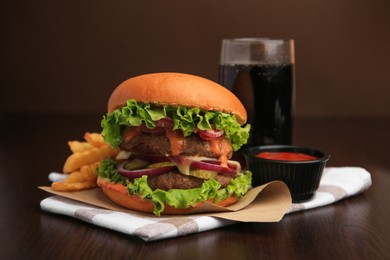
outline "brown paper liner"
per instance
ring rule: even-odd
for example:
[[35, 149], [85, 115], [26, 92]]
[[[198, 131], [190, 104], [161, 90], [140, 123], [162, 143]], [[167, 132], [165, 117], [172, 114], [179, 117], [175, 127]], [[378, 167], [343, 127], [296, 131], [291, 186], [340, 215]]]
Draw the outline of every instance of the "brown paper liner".
[[[274, 181], [269, 183], [250, 189], [247, 194], [234, 204], [228, 207], [221, 207], [207, 202], [190, 213], [192, 214], [208, 216], [221, 218], [229, 220], [245, 222], [279, 222], [290, 207], [292, 202], [290, 193], [288, 187], [282, 182], [278, 181]], [[111, 210], [143, 215], [145, 214], [126, 209], [115, 204], [104, 195], [100, 188], [93, 189], [74, 192], [61, 192], [55, 191], [50, 187], [37, 187], [47, 192], [74, 200], [82, 202]], [[165, 215], [164, 215], [164, 217], [170, 217]]]

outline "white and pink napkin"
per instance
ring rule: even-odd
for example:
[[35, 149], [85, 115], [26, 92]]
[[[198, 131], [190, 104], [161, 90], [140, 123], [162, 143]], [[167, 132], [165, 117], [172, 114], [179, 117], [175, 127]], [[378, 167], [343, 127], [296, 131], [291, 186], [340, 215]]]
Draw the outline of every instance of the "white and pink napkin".
[[[43, 210], [52, 213], [69, 216], [92, 224], [140, 238], [145, 241], [151, 241], [176, 237], [205, 231], [226, 226], [236, 223], [235, 221], [200, 215], [170, 216], [172, 217], [156, 217], [153, 215], [138, 213], [127, 213], [110, 210], [65, 198], [60, 196], [51, 196], [41, 201], [40, 205]], [[290, 214], [294, 212], [311, 209], [328, 205], [357, 194], [361, 193], [370, 187], [372, 183], [370, 173], [364, 169], [359, 167], [329, 167], [324, 170], [319, 189], [311, 200], [300, 203], [293, 203], [287, 213]], [[52, 181], [58, 181], [64, 178], [65, 175], [58, 173], [50, 173], [48, 178]]]

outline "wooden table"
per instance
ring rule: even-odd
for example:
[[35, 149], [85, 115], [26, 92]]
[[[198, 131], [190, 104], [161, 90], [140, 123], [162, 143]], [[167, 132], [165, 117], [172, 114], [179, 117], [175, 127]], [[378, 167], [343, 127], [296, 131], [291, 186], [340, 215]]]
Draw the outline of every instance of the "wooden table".
[[47, 178], [48, 172], [61, 170], [64, 160], [69, 153], [66, 143], [67, 140], [82, 138], [84, 131], [99, 131], [100, 116], [22, 115], [0, 116], [0, 246], [0, 259], [56, 259], [60, 258], [77, 259], [101, 258], [124, 259], [372, 259], [390, 259], [390, 152], [390, 119], [296, 119], [294, 143], [324, 150], [332, 154], [328, 166], [362, 166], [372, 173], [373, 186], [364, 193], [325, 207], [314, 209], [285, 216], [280, 223], [239, 223], [223, 228], [177, 238], [153, 242], [145, 242], [137, 238], [94, 226], [69, 217], [51, 214], [40, 210], [39, 202], [49, 195], [36, 187], [50, 184]]

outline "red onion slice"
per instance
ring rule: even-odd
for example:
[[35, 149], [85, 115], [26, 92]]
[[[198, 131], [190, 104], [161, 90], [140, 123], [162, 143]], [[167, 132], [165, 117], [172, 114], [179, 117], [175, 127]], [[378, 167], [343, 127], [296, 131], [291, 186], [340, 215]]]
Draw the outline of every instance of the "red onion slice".
[[193, 168], [206, 170], [213, 171], [223, 174], [230, 175], [236, 175], [237, 171], [228, 167], [223, 167], [219, 165], [211, 163], [209, 163], [201, 161], [195, 161], [191, 163], [191, 167]]
[[132, 179], [141, 177], [144, 175], [151, 177], [157, 176], [162, 174], [168, 172], [174, 168], [176, 166], [167, 166], [156, 168], [148, 168], [136, 170], [127, 170], [124, 166], [129, 162], [125, 162], [125, 163], [120, 164], [117, 169], [119, 174], [127, 178], [132, 178]]
[[228, 161], [228, 167], [221, 166], [219, 161], [215, 159], [204, 157], [177, 156], [170, 156], [169, 159], [176, 165], [180, 172], [188, 176], [191, 168], [200, 169], [218, 172], [218, 173], [228, 175], [235, 175], [241, 171], [241, 167], [239, 163], [234, 161]]
[[[228, 168], [235, 170], [237, 172], [241, 172], [241, 166], [239, 162], [237, 161], [228, 160], [228, 163], [227, 164]], [[220, 162], [218, 160], [206, 159], [208, 160], [203, 160], [203, 162], [207, 162], [208, 163], [220, 165]]]
[[197, 132], [200, 137], [205, 140], [211, 140], [217, 138], [218, 138], [224, 135], [224, 131], [222, 130], [213, 130], [215, 129], [209, 130], [199, 130], [198, 128]]

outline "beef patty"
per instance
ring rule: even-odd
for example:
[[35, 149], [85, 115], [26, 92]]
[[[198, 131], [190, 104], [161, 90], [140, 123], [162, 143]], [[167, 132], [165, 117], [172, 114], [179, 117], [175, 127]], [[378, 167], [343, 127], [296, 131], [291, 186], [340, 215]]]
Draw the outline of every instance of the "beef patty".
[[[122, 144], [120, 148], [123, 150], [129, 151], [138, 154], [159, 154], [168, 155], [172, 154], [170, 142], [168, 137], [164, 135], [141, 134], [135, 137], [129, 141]], [[202, 156], [212, 158], [216, 158], [220, 157], [225, 149], [227, 149], [226, 154], [227, 158], [230, 159], [233, 153], [232, 147], [228, 140], [225, 138], [217, 145], [221, 146], [217, 148], [222, 152], [220, 154], [216, 154], [212, 148], [211, 150], [210, 142], [202, 139], [197, 135], [190, 135], [190, 136], [183, 138], [180, 144], [181, 155], [188, 156]]]
[[[163, 190], [176, 189], [188, 189], [200, 187], [205, 180], [191, 176], [184, 175], [178, 172], [172, 171], [152, 178], [148, 178], [148, 184], [153, 191], [158, 188]], [[232, 177], [218, 174], [215, 179], [221, 184], [221, 188], [225, 188], [229, 184]]]

